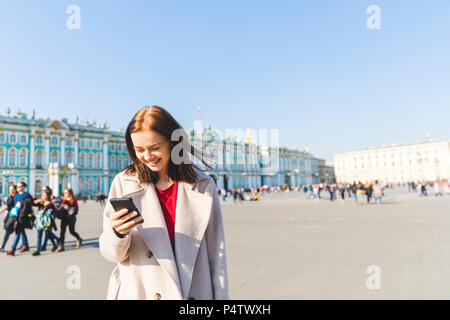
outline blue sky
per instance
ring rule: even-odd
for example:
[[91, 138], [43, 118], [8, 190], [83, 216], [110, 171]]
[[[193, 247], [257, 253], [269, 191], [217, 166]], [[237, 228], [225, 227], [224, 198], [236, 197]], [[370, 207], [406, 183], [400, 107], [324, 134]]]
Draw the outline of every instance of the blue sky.
[[[192, 128], [200, 105], [203, 122], [223, 131], [228, 128], [280, 129], [280, 144], [309, 148], [313, 154], [331, 161], [334, 154], [372, 146], [425, 139], [426, 132], [435, 140], [449, 139], [450, 99], [450, 2], [446, 0], [424, 1], [256, 1], [252, 0], [230, 1], [144, 1], [60, 0], [10, 1], [0, 0], [0, 111], [3, 115], [7, 107], [30, 113], [34, 107], [39, 117], [72, 120], [78, 115], [81, 121], [94, 119], [99, 123], [106, 119], [113, 129], [124, 127], [135, 112], [142, 106], [156, 104], [165, 107], [186, 128]], [[369, 15], [365, 12], [369, 5], [378, 5], [381, 10], [381, 30], [370, 30], [365, 26]], [[81, 30], [69, 30], [65, 24], [70, 15], [65, 12], [69, 5], [79, 5], [81, 12]]]

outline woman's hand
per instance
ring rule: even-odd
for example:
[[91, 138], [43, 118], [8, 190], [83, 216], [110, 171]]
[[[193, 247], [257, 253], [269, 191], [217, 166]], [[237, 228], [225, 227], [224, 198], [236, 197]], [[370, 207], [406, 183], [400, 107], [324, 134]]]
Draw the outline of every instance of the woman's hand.
[[125, 236], [127, 234], [143, 219], [142, 216], [138, 216], [135, 211], [128, 213], [128, 209], [123, 209], [117, 212], [113, 212], [111, 215], [111, 225], [114, 230], [121, 235]]
[[69, 207], [66, 203], [64, 206], [65, 211], [66, 210], [70, 209], [69, 208]]

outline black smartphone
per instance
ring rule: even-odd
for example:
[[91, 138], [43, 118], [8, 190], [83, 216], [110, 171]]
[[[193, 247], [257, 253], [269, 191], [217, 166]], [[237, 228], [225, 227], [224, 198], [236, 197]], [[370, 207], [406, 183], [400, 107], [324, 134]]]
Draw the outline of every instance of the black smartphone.
[[[134, 204], [132, 200], [132, 198], [126, 197], [123, 198], [112, 198], [109, 200], [112, 206], [116, 212], [121, 210], [124, 209], [128, 209], [128, 213], [130, 213], [134, 211], [137, 213], [137, 216], [133, 217], [130, 219], [125, 222], [127, 222], [137, 217], [142, 215], [140, 213]], [[143, 219], [138, 223], [143, 223]]]

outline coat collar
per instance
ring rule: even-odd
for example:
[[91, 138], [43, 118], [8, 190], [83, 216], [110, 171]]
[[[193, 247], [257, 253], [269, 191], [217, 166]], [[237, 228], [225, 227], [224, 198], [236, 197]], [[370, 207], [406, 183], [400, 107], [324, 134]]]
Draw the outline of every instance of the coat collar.
[[144, 219], [144, 223], [137, 226], [137, 230], [160, 264], [168, 273], [179, 289], [182, 296], [187, 299], [192, 279], [193, 270], [199, 248], [210, 218], [213, 200], [211, 196], [194, 190], [195, 185], [209, 177], [195, 167], [194, 169], [200, 179], [194, 185], [183, 182], [178, 182], [175, 222], [175, 251], [172, 248], [162, 210], [153, 184], [144, 186], [139, 183], [136, 175], [124, 175], [124, 179], [135, 182], [134, 187], [126, 188], [130, 191], [122, 197], [132, 197], [134, 202]]

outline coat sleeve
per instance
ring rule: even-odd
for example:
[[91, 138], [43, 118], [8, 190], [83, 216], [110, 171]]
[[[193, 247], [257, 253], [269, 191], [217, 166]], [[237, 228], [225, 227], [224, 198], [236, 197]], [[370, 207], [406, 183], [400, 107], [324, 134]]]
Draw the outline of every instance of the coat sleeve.
[[[99, 238], [99, 245], [100, 251], [103, 257], [110, 262], [114, 262], [118, 263], [123, 261], [127, 259], [128, 257], [131, 240], [131, 236], [128, 234], [123, 238], [118, 237], [115, 233], [111, 225], [110, 218], [111, 215], [114, 211], [109, 201], [107, 201], [104, 211], [103, 216], [103, 231]], [[112, 198], [118, 197], [122, 194], [120, 184], [119, 178], [116, 176], [113, 181], [111, 187], [109, 195], [108, 200]]]
[[206, 191], [213, 199], [211, 217], [205, 233], [205, 236], [210, 266], [211, 278], [214, 300], [229, 300], [229, 290], [227, 266], [225, 244], [225, 237], [222, 213], [220, 202], [215, 184], [212, 180], [209, 183]]

